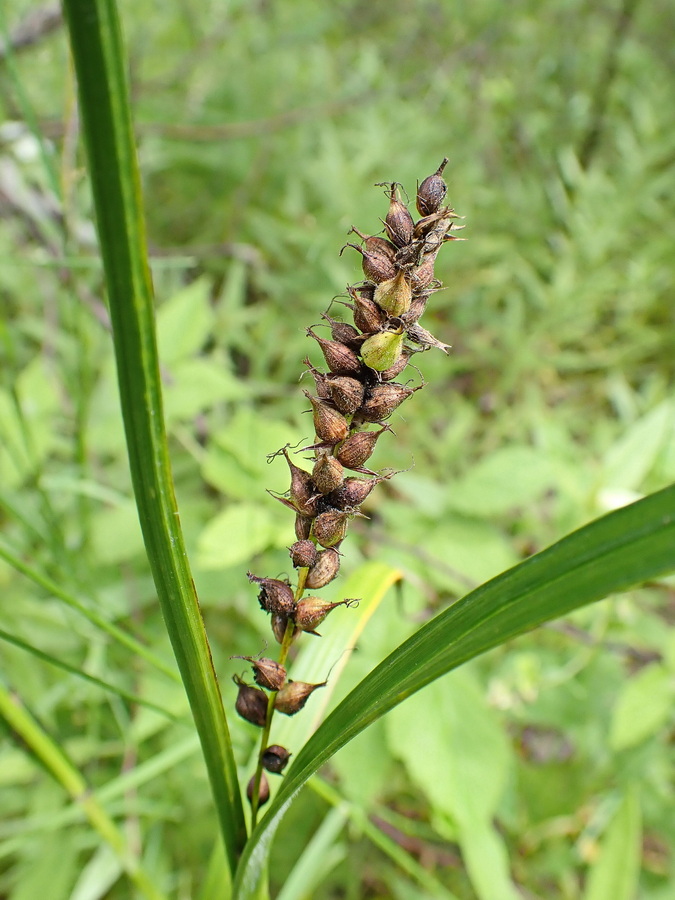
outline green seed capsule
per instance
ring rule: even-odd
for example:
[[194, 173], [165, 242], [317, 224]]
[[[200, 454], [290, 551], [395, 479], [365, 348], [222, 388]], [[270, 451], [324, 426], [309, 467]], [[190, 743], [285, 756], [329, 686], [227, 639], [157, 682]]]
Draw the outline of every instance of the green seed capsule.
[[390, 369], [398, 360], [402, 353], [403, 339], [403, 333], [387, 332], [381, 332], [373, 335], [365, 341], [361, 349], [361, 354], [364, 364], [373, 370], [381, 372]]

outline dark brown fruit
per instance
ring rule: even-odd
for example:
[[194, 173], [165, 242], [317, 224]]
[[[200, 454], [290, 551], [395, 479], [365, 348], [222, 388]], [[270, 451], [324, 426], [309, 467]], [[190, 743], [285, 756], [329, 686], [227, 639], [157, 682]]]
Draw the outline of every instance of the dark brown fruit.
[[412, 217], [406, 206], [397, 198], [396, 193], [397, 184], [392, 182], [389, 193], [390, 205], [384, 222], [386, 231], [390, 240], [395, 246], [399, 248], [408, 244], [412, 241], [413, 237], [414, 222]]
[[353, 350], [357, 352], [364, 338], [355, 327], [349, 324], [337, 321], [325, 313], [321, 316], [328, 321], [331, 327], [331, 336], [334, 341], [341, 343]]
[[402, 385], [392, 383], [376, 384], [371, 388], [365, 401], [358, 412], [358, 419], [367, 422], [379, 422], [391, 415], [395, 409], [416, 391], [420, 389], [423, 385], [412, 388], [407, 388]]
[[260, 584], [261, 588], [258, 598], [262, 609], [268, 613], [284, 615], [291, 615], [295, 607], [294, 593], [288, 584], [278, 579], [260, 578], [248, 571], [247, 576], [252, 583]]
[[315, 432], [319, 439], [328, 444], [333, 445], [345, 439], [349, 432], [349, 426], [344, 416], [327, 403], [312, 396], [306, 391], [302, 391], [313, 406], [313, 416]]
[[351, 606], [358, 605], [358, 600], [350, 599], [337, 602], [331, 602], [325, 601], [318, 597], [308, 596], [299, 601], [296, 611], [295, 622], [303, 631], [314, 632], [317, 627], [322, 623], [330, 612], [337, 607], [343, 605]]
[[334, 456], [324, 453], [320, 453], [317, 457], [312, 474], [313, 482], [317, 490], [323, 495], [328, 494], [342, 483], [344, 476], [344, 470], [342, 465]]
[[286, 679], [286, 669], [274, 660], [267, 658], [258, 658], [247, 656], [234, 656], [230, 658], [244, 659], [252, 664], [255, 682], [261, 687], [271, 691], [277, 691], [282, 687]]
[[287, 749], [280, 745], [276, 744], [267, 747], [262, 756], [262, 767], [269, 772], [277, 774], [281, 774], [286, 766], [291, 755], [292, 755]]
[[436, 212], [440, 207], [447, 192], [447, 185], [441, 176], [449, 158], [445, 157], [436, 172], [424, 179], [419, 186], [417, 191], [416, 204], [418, 212], [423, 216], [428, 216]]
[[345, 537], [349, 517], [349, 513], [338, 510], [330, 510], [317, 516], [313, 523], [312, 533], [315, 538], [322, 547], [329, 548], [339, 544]]
[[354, 290], [355, 289], [349, 286], [348, 291], [353, 301], [353, 310], [354, 320], [356, 327], [366, 334], [371, 334], [380, 330], [385, 324], [387, 320], [387, 315], [374, 301], [372, 297], [364, 296], [363, 292]]
[[311, 540], [304, 539], [295, 542], [289, 549], [289, 553], [294, 567], [299, 568], [311, 567], [316, 563], [317, 557], [317, 552], [316, 547]]
[[362, 256], [362, 266], [365, 277], [377, 284], [393, 277], [396, 273], [395, 258], [396, 248], [387, 240], [373, 236], [362, 235], [357, 229], [351, 229], [365, 241], [364, 247], [351, 243], [345, 245], [357, 250]]
[[275, 701], [275, 709], [280, 712], [286, 715], [294, 715], [303, 708], [311, 694], [318, 688], [325, 686], [326, 682], [315, 684], [307, 683], [299, 681], [289, 681], [280, 692], [276, 694]]
[[[261, 773], [261, 778], [259, 787], [258, 802], [258, 808], [268, 802], [270, 795], [270, 790], [268, 781], [264, 773]], [[255, 776], [252, 776], [247, 785], [246, 791], [248, 800], [252, 805], [253, 797], [253, 793], [255, 782]]]
[[334, 579], [338, 575], [340, 564], [340, 557], [338, 551], [333, 548], [327, 548], [318, 553], [316, 562], [309, 571], [306, 579], [305, 586], [309, 589], [318, 589], [323, 587]]
[[242, 718], [259, 727], [264, 727], [266, 721], [268, 698], [264, 691], [248, 685], [235, 675], [233, 679], [238, 686], [238, 693], [235, 708], [237, 712]]
[[379, 437], [385, 430], [389, 430], [388, 426], [384, 426], [378, 431], [357, 432], [349, 436], [340, 449], [337, 457], [346, 468], [355, 469], [360, 469], [373, 453], [377, 441]]
[[355, 378], [347, 376], [330, 376], [327, 383], [330, 398], [339, 411], [345, 415], [350, 415], [354, 413], [362, 403], [364, 395], [364, 387], [363, 383]]
[[361, 363], [356, 353], [344, 344], [338, 341], [328, 340], [321, 338], [313, 332], [311, 328], [308, 328], [306, 333], [317, 341], [321, 349], [328, 367], [331, 372], [335, 374], [346, 375], [358, 375], [361, 370]]

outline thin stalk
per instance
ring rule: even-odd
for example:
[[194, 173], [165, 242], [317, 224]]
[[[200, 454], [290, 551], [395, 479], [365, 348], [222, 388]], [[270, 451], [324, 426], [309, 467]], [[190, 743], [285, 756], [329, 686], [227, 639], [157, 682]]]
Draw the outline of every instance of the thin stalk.
[[[275, 708], [275, 700], [278, 692], [271, 692], [269, 696], [265, 723], [261, 736], [260, 749], [254, 777], [251, 802], [251, 822], [252, 828], [256, 825], [260, 796], [260, 787], [262, 779], [262, 765], [263, 755], [268, 745]], [[288, 620], [280, 649], [278, 661], [279, 665], [284, 666], [292, 643], [295, 629], [295, 624], [292, 619]], [[304, 591], [304, 584], [307, 576], [308, 568], [302, 568], [299, 573], [298, 586], [295, 593], [295, 602], [301, 598]]]

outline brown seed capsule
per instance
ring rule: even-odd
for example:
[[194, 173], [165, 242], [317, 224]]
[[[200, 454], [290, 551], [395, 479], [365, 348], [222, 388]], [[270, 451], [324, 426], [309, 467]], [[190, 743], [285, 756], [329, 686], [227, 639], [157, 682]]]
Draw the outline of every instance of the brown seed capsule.
[[391, 242], [381, 237], [370, 235], [365, 235], [352, 225], [350, 232], [356, 233], [364, 242], [364, 247], [367, 252], [371, 254], [380, 254], [391, 260], [395, 259], [396, 248]]
[[361, 370], [361, 364], [359, 359], [355, 352], [341, 342], [323, 339], [314, 333], [310, 327], [306, 331], [307, 335], [315, 339], [320, 346], [329, 370], [335, 374], [348, 375], [358, 375]]
[[324, 312], [321, 317], [326, 319], [331, 326], [331, 338], [335, 341], [345, 345], [354, 351], [358, 351], [364, 338], [354, 326], [335, 320]]
[[344, 471], [342, 465], [334, 456], [324, 453], [318, 455], [314, 467], [312, 475], [314, 485], [319, 492], [324, 495], [329, 493], [341, 484], [344, 477]]
[[267, 747], [262, 755], [262, 767], [269, 772], [277, 774], [281, 774], [286, 766], [291, 755], [292, 755], [287, 749], [280, 745], [275, 744]]
[[295, 532], [296, 538], [300, 541], [308, 539], [311, 531], [312, 518], [301, 514], [297, 512], [295, 519]]
[[407, 208], [397, 197], [396, 191], [397, 183], [391, 183], [389, 194], [390, 203], [388, 212], [384, 222], [387, 234], [392, 243], [397, 247], [401, 247], [408, 244], [412, 241], [414, 224], [413, 219]]
[[313, 691], [321, 687], [325, 686], [327, 682], [315, 684], [307, 683], [299, 681], [288, 681], [282, 690], [276, 694], [275, 701], [275, 709], [280, 712], [286, 715], [293, 715], [302, 709]]
[[394, 410], [416, 391], [425, 385], [420, 385], [414, 388], [408, 388], [395, 383], [375, 384], [370, 390], [368, 396], [358, 412], [358, 419], [367, 422], [379, 422], [392, 414]]
[[318, 552], [316, 563], [310, 568], [304, 585], [309, 589], [318, 589], [323, 587], [332, 581], [338, 575], [340, 564], [340, 557], [338, 551], [333, 548], [328, 548]]
[[346, 509], [359, 507], [369, 495], [377, 484], [387, 478], [383, 477], [365, 479], [353, 477], [349, 477], [344, 480], [343, 484], [325, 498], [337, 509]]
[[[268, 781], [264, 773], [261, 773], [261, 777], [258, 796], [258, 808], [268, 802], [270, 795], [270, 790]], [[247, 785], [246, 791], [248, 800], [252, 805], [253, 799], [253, 793], [255, 782], [255, 776], [252, 776]]]
[[403, 344], [403, 330], [399, 332], [386, 331], [371, 335], [364, 343], [361, 351], [364, 364], [375, 371], [385, 371], [395, 365], [401, 356]]
[[312, 396], [307, 391], [303, 392], [312, 405], [315, 431], [320, 440], [332, 445], [344, 440], [349, 432], [349, 426], [344, 416], [325, 402]]
[[331, 509], [317, 516], [313, 523], [312, 532], [314, 537], [322, 547], [327, 548], [332, 547], [338, 544], [344, 539], [347, 529], [348, 520], [351, 514], [344, 511]]
[[[383, 252], [379, 249], [374, 251], [361, 247], [357, 244], [345, 244], [345, 247], [352, 247], [360, 253], [363, 258], [361, 265], [363, 269], [363, 274], [369, 279], [377, 284], [381, 281], [387, 281], [396, 274], [396, 266], [394, 262], [394, 253]], [[388, 244], [388, 241], [383, 241], [384, 244]]]
[[359, 469], [370, 457], [375, 449], [375, 445], [380, 435], [386, 430], [391, 430], [385, 425], [378, 431], [357, 432], [351, 435], [343, 444], [338, 454], [338, 458], [343, 465], [347, 468], [354, 469]]
[[271, 691], [278, 691], [283, 685], [286, 679], [286, 669], [274, 660], [267, 658], [258, 658], [247, 656], [233, 656], [232, 658], [244, 659], [252, 664], [255, 682], [261, 687]]
[[260, 578], [248, 571], [247, 576], [250, 582], [261, 585], [261, 589], [258, 597], [261, 608], [268, 613], [277, 614], [288, 616], [292, 614], [295, 607], [295, 603], [293, 591], [288, 584], [278, 579]]
[[350, 415], [354, 413], [362, 403], [364, 395], [364, 386], [360, 380], [347, 376], [330, 376], [327, 385], [331, 399], [339, 411], [345, 415]]
[[377, 285], [374, 296], [374, 301], [391, 316], [397, 317], [402, 316], [410, 309], [412, 294], [410, 283], [402, 269], [390, 280]]
[[434, 213], [439, 209], [447, 191], [447, 185], [441, 176], [449, 159], [445, 157], [436, 172], [424, 179], [419, 186], [417, 191], [416, 204], [418, 212], [423, 216], [427, 216]]
[[302, 514], [311, 514], [315, 507], [313, 499], [315, 493], [311, 480], [311, 474], [305, 470], [295, 465], [291, 460], [287, 448], [283, 448], [283, 452], [290, 470], [291, 476], [291, 482], [289, 490], [290, 505]]
[[423, 256], [421, 263], [417, 268], [412, 271], [410, 275], [412, 288], [416, 292], [423, 291], [433, 282], [434, 278], [435, 261], [438, 253], [438, 249]]
[[341, 605], [352, 606], [358, 605], [359, 601], [354, 599], [349, 599], [338, 602], [331, 602], [325, 601], [318, 597], [312, 596], [308, 596], [300, 600], [296, 609], [295, 620], [296, 624], [304, 631], [313, 632], [324, 620], [332, 610]]
[[266, 721], [268, 698], [264, 691], [248, 685], [235, 675], [233, 679], [238, 686], [238, 693], [235, 708], [238, 714], [246, 720], [260, 727], [264, 727]]
[[407, 336], [414, 342], [422, 346], [423, 349], [428, 349], [432, 347], [442, 350], [447, 356], [451, 346], [440, 341], [431, 333], [417, 324], [412, 324], [407, 329]]
[[316, 545], [310, 540], [305, 539], [296, 541], [289, 549], [289, 553], [294, 567], [299, 568], [311, 567], [316, 563], [317, 557]]
[[410, 307], [403, 320], [408, 324], [414, 324], [419, 320], [425, 311], [429, 299], [430, 293], [424, 293], [412, 298]]
[[386, 323], [387, 316], [384, 312], [374, 301], [371, 297], [364, 296], [362, 291], [355, 291], [352, 287], [348, 287], [348, 291], [353, 301], [353, 310], [354, 320], [356, 327], [366, 334], [378, 332]]
[[316, 391], [319, 399], [330, 399], [330, 391], [328, 385], [328, 376], [324, 373], [316, 369], [308, 358], [304, 358], [303, 362], [314, 379]]

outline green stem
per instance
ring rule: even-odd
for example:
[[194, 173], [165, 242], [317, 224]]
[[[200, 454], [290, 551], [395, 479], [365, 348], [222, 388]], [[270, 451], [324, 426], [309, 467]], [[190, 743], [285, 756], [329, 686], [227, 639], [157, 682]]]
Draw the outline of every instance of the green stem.
[[[260, 747], [254, 778], [251, 802], [251, 827], [255, 827], [259, 808], [260, 790], [263, 770], [262, 765], [263, 755], [268, 745], [275, 708], [275, 700], [277, 692], [271, 692], [268, 699], [266, 719], [261, 736]], [[280, 649], [278, 661], [279, 665], [284, 666], [293, 640], [295, 629], [295, 622], [289, 618]], [[294, 598], [296, 603], [300, 600], [304, 592], [305, 583], [309, 569], [305, 567], [298, 570], [298, 581]]]

